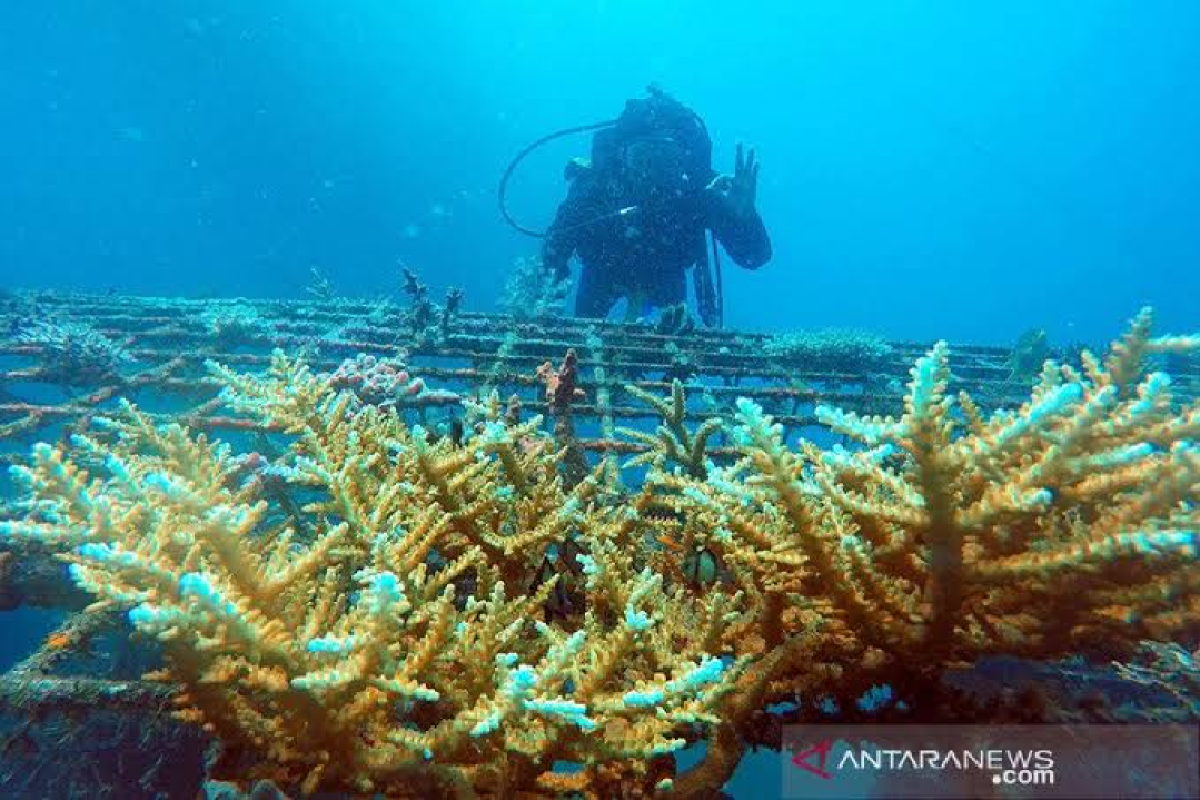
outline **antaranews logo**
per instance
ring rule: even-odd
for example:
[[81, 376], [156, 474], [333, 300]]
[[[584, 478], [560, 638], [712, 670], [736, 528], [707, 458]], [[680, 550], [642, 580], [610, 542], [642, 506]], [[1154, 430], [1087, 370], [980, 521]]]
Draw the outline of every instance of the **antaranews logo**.
[[[823, 779], [828, 780], [833, 779], [833, 774], [826, 769], [827, 758], [833, 747], [833, 740], [826, 740], [795, 754], [791, 760], [794, 765]], [[816, 759], [816, 764], [813, 763], [812, 759]]]
[[783, 796], [795, 800], [856, 797], [920, 798], [924, 800], [984, 796], [999, 789], [1007, 797], [1034, 800], [1131, 800], [1135, 798], [1183, 797], [1200, 799], [1200, 726], [1189, 724], [1085, 725], [838, 724], [832, 723], [784, 727]]
[[848, 747], [835, 759], [829, 759], [835, 743], [832, 739], [827, 739], [794, 753], [792, 764], [824, 780], [832, 780], [835, 773], [867, 771], [882, 774], [893, 772], [921, 772], [936, 773], [950, 771], [962, 772], [976, 771], [989, 773], [993, 784], [1002, 785], [1033, 786], [1053, 785], [1055, 779], [1054, 754], [1050, 749], [1027, 750], [998, 748], [988, 749], [916, 749], [868, 747]]

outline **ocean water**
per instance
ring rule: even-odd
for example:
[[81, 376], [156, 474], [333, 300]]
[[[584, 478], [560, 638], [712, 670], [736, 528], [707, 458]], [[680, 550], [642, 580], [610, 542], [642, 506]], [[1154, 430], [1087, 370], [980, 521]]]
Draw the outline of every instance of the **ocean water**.
[[[763, 161], [759, 205], [776, 245], [773, 263], [755, 274], [726, 269], [728, 325], [767, 330], [834, 325], [874, 329], [894, 338], [1008, 343], [1029, 327], [1045, 327], [1054, 341], [1107, 340], [1140, 305], [1154, 304], [1164, 331], [1195, 328], [1200, 282], [1200, 235], [1194, 214], [1200, 192], [1200, 47], [1200, 10], [1192, 3], [1095, 2], [1086, 4], [909, 2], [839, 3], [594, 2], [280, 3], [63, 2], [8, 4], [0, 11], [3, 189], [0, 210], [0, 285], [158, 294], [295, 297], [316, 265], [345, 295], [392, 292], [399, 260], [418, 269], [435, 288], [460, 284], [473, 310], [495, 305], [497, 277], [537, 245], [499, 222], [494, 195], [499, 172], [520, 146], [554, 129], [609, 118], [653, 81], [696, 109], [710, 127], [717, 169], [729, 169], [737, 140], [756, 145]], [[513, 180], [513, 213], [533, 225], [546, 225], [563, 194], [562, 163], [589, 150], [586, 136], [538, 151]]]
[[[653, 82], [696, 110], [708, 124], [717, 170], [730, 170], [736, 142], [754, 146], [763, 162], [757, 203], [775, 245], [772, 262], [752, 273], [725, 261], [726, 326], [764, 332], [833, 327], [867, 329], [893, 340], [1012, 344], [1025, 330], [1043, 328], [1054, 345], [1107, 342], [1141, 306], [1154, 305], [1158, 330], [1185, 333], [1200, 330], [1200, 4], [1183, 2], [749, 2], [611, 0], [405, 3], [84, 1], [12, 2], [0, 6], [0, 288], [197, 297], [301, 298], [316, 268], [339, 295], [369, 298], [398, 292], [401, 265], [415, 269], [439, 299], [448, 286], [462, 287], [469, 310], [494, 311], [513, 260], [538, 253], [539, 243], [506, 227], [497, 211], [496, 186], [505, 165], [524, 145], [552, 131], [610, 118]], [[547, 225], [564, 194], [563, 163], [591, 148], [587, 134], [538, 149], [514, 175], [510, 200], [514, 216], [535, 228]], [[45, 613], [23, 612], [5, 622], [0, 669], [15, 661], [55, 624]], [[747, 798], [778, 777], [776, 763], [759, 753], [729, 790]]]

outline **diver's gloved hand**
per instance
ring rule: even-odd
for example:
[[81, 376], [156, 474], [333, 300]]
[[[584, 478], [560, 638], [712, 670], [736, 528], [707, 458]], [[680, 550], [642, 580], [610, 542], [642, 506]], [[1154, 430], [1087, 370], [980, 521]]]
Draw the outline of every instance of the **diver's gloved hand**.
[[736, 148], [734, 175], [719, 175], [707, 186], [706, 191], [728, 207], [737, 218], [744, 219], [754, 215], [758, 175], [760, 164], [756, 159], [754, 149], [744, 152], [743, 145], [739, 142]]

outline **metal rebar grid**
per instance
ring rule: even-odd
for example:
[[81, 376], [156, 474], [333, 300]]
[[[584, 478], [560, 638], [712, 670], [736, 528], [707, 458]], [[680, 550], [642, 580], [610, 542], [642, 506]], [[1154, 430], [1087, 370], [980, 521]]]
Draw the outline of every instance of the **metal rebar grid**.
[[[495, 388], [505, 399], [516, 393], [528, 410], [544, 410], [536, 367], [547, 360], [557, 364], [569, 347], [578, 352], [584, 401], [572, 407], [584, 449], [634, 451], [638, 446], [613, 441], [615, 426], [645, 424], [655, 413], [624, 391], [627, 384], [664, 395], [676, 377], [688, 388], [690, 419], [730, 415], [735, 397], [750, 396], [791, 432], [815, 423], [813, 408], [824, 402], [862, 413], [899, 413], [911, 363], [928, 349], [924, 344], [892, 343], [885, 354], [867, 360], [773, 356], [766, 350], [770, 337], [724, 330], [668, 333], [649, 325], [566, 318], [520, 319], [497, 314], [463, 313], [418, 332], [404, 306], [352, 301], [195, 300], [48, 294], [11, 299], [0, 310], [0, 324], [13, 332], [39, 318], [87, 326], [123, 348], [133, 360], [111, 374], [75, 375], [46, 346], [12, 340], [0, 346], [0, 439], [27, 443], [74, 426], [111, 406], [117, 397], [135, 398], [145, 410], [165, 409], [197, 430], [246, 430], [250, 424], [221, 411], [204, 365], [210, 359], [247, 372], [265, 368], [273, 349], [305, 350], [315, 371], [333, 371], [344, 358], [360, 353], [405, 358], [413, 372], [435, 387], [470, 396]], [[950, 356], [957, 387], [969, 391], [984, 408], [1020, 403], [1028, 390], [1029, 377], [1013, 376], [1008, 348], [955, 345]], [[447, 404], [445, 396], [413, 397], [409, 410], [422, 420], [440, 418], [428, 406]], [[1178, 390], [1194, 395], [1199, 381], [1195, 362], [1174, 370]], [[17, 457], [11, 447], [3, 458]]]

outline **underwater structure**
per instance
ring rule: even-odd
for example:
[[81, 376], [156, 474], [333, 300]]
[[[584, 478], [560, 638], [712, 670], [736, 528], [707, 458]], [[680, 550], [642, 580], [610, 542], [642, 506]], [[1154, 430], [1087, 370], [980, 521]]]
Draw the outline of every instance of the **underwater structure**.
[[[459, 295], [435, 305], [412, 276], [408, 306], [344, 301], [195, 301], [43, 294], [7, 299], [0, 432], [13, 486], [0, 514], [0, 602], [67, 609], [64, 624], [0, 680], [0, 715], [9, 787], [44, 795], [105, 786], [125, 796], [218, 787], [259, 796], [319, 792], [406, 797], [713, 797], [751, 746], [779, 747], [781, 726], [842, 709], [843, 719], [868, 718], [858, 701], [883, 686], [897, 702], [870, 713], [888, 721], [1197, 720], [1200, 459], [1199, 336], [1157, 336], [1147, 309], [1109, 349], [1054, 353], [1034, 376], [1018, 376], [1008, 349], [891, 343], [851, 332], [775, 337], [695, 329], [679, 314], [653, 325], [465, 313]], [[1096, 664], [1122, 692], [1080, 699], [1050, 679], [1023, 692], [985, 692], [968, 676], [998, 656], [1042, 666]], [[79, 758], [98, 739], [123, 752], [124, 761]], [[704, 753], [686, 770], [679, 755], [699, 742]]]

